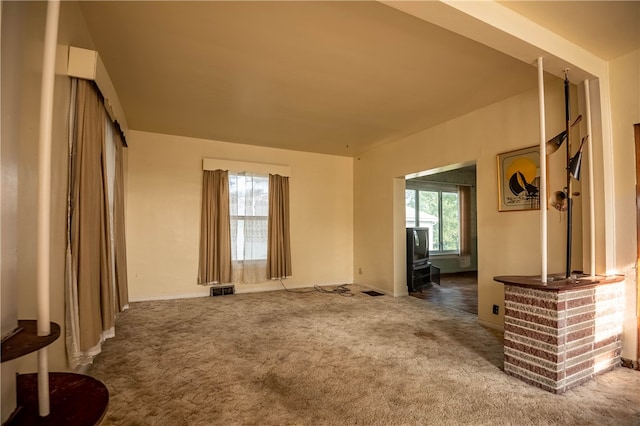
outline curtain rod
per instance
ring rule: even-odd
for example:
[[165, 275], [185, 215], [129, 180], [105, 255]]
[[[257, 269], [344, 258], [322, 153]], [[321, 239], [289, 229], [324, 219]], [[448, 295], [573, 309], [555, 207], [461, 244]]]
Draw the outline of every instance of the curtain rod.
[[114, 125], [115, 129], [119, 132], [124, 147], [128, 147], [128, 145], [126, 139], [119, 122], [116, 120], [114, 121]]
[[[115, 116], [113, 113], [112, 109], [106, 99], [95, 80], [86, 79], [82, 79], [89, 81], [94, 88], [98, 94], [100, 101], [103, 105], [107, 113], [107, 115], [112, 122], [115, 128], [118, 132], [122, 140], [123, 145], [128, 148], [128, 145], [123, 131], [118, 120], [114, 118]], [[72, 77], [75, 78], [82, 78], [80, 77]]]

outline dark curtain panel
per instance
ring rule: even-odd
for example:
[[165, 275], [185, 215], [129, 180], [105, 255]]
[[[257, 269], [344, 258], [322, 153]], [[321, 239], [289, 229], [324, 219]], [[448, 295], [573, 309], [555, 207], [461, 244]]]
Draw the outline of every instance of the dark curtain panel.
[[115, 306], [112, 289], [110, 235], [107, 193], [105, 140], [105, 111], [102, 98], [92, 83], [79, 79], [77, 87], [75, 126], [71, 160], [71, 198], [70, 202], [71, 216], [71, 273], [77, 286], [80, 350], [87, 351], [100, 343], [103, 331], [113, 329], [115, 319]]
[[469, 186], [459, 186], [459, 192], [460, 224], [460, 255], [471, 255], [471, 189]]
[[269, 174], [269, 207], [268, 230], [267, 271], [267, 278], [275, 279], [288, 277], [292, 275], [291, 258], [289, 220], [289, 178], [278, 175]]
[[230, 227], [228, 172], [223, 170], [210, 171], [206, 170], [203, 173], [203, 188], [201, 218], [201, 227], [199, 260], [198, 283], [203, 285], [212, 284], [230, 283], [232, 279], [231, 246]]
[[115, 271], [115, 285], [117, 305], [118, 312], [128, 307], [128, 292], [127, 269], [126, 251], [125, 220], [124, 183], [124, 166], [123, 161], [125, 145], [120, 133], [117, 129], [114, 129], [114, 140], [116, 148], [116, 161], [114, 193], [113, 212]]

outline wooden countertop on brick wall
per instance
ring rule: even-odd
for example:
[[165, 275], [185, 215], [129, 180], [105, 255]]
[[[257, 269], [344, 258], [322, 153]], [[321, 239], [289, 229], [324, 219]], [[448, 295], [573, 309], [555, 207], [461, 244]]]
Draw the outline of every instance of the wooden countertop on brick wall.
[[505, 284], [528, 288], [551, 291], [567, 291], [621, 282], [626, 278], [622, 275], [600, 276], [593, 277], [586, 275], [577, 275], [576, 279], [570, 278], [565, 278], [564, 274], [550, 275], [547, 283], [542, 283], [540, 276], [498, 276], [494, 277], [495, 281]]

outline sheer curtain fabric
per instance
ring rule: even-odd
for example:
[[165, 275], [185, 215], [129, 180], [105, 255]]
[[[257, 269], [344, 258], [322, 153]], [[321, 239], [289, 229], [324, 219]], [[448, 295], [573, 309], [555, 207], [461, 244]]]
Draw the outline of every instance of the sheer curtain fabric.
[[231, 250], [233, 277], [232, 281], [236, 283], [253, 284], [266, 281], [267, 237], [269, 206], [269, 183], [268, 176], [258, 174], [239, 172], [229, 172], [230, 219], [231, 229]]

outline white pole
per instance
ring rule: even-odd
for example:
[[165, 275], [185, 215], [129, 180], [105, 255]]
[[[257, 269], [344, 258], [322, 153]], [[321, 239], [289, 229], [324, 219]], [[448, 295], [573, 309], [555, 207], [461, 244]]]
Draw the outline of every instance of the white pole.
[[[46, 25], [45, 30], [40, 113], [39, 148], [38, 205], [37, 232], [37, 305], [38, 309], [37, 326], [37, 336], [46, 336], [50, 334], [50, 202], [51, 176], [51, 142], [56, 52], [59, 15], [59, 0], [49, 0], [47, 7]], [[48, 416], [50, 412], [49, 393], [48, 352], [46, 347], [38, 351], [38, 388], [39, 414], [43, 417]]]
[[547, 268], [547, 207], [546, 209], [547, 199], [546, 153], [545, 116], [544, 87], [544, 79], [543, 60], [541, 56], [537, 59], [538, 79], [539, 111], [540, 141], [540, 187], [539, 191], [540, 197], [540, 218], [541, 240], [541, 282], [546, 284], [548, 275]]
[[587, 143], [588, 170], [589, 180], [589, 212], [590, 246], [589, 250], [590, 258], [590, 273], [591, 277], [595, 277], [596, 272], [595, 257], [595, 194], [594, 185], [593, 162], [593, 144], [592, 129], [589, 80], [584, 80], [585, 102], [586, 130], [588, 138]]

